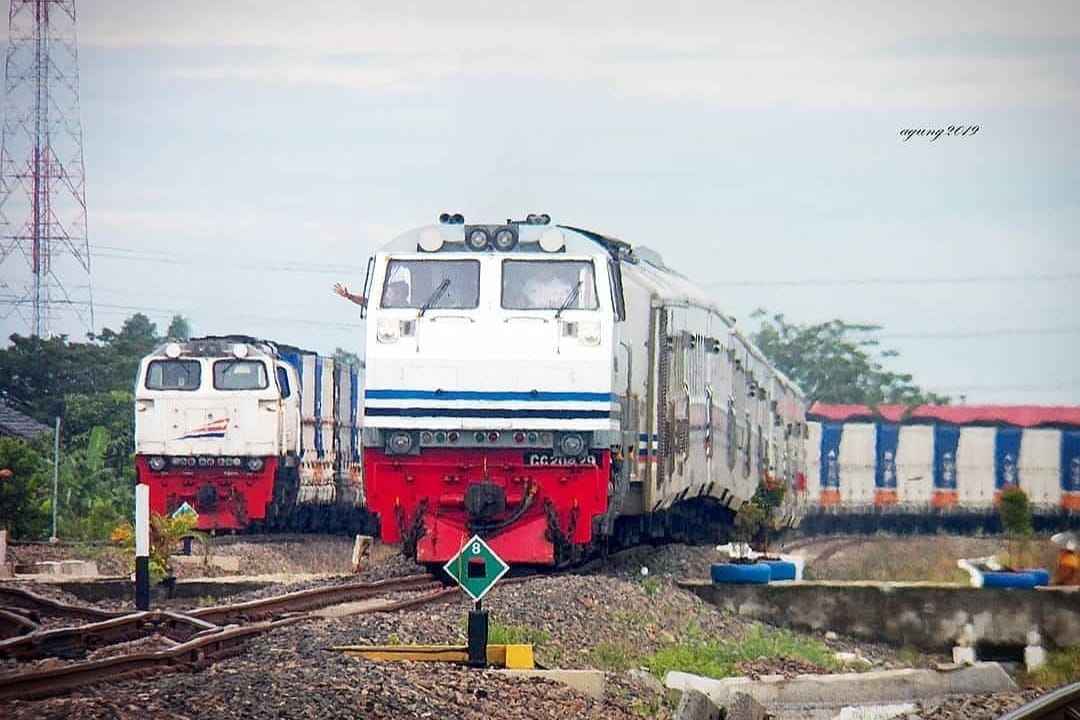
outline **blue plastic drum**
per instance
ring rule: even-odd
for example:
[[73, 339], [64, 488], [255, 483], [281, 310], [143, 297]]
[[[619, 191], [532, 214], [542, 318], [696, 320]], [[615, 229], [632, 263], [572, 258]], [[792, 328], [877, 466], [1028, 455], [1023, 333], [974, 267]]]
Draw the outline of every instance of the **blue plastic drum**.
[[764, 584], [769, 582], [772, 577], [771, 567], [764, 563], [745, 564], [731, 563], [718, 563], [712, 565], [710, 573], [712, 582], [728, 584]]
[[771, 572], [771, 580], [775, 581], [796, 580], [796, 565], [791, 562], [779, 560], [766, 560], [758, 562], [769, 565]]
[[1036, 579], [1035, 586], [1046, 586], [1050, 584], [1050, 572], [1043, 568], [1029, 568], [1024, 570], [1024, 572], [1032, 574]]
[[1034, 588], [1039, 579], [1035, 573], [1024, 571], [1026, 572], [987, 572], [983, 573], [983, 587], [1016, 588]]

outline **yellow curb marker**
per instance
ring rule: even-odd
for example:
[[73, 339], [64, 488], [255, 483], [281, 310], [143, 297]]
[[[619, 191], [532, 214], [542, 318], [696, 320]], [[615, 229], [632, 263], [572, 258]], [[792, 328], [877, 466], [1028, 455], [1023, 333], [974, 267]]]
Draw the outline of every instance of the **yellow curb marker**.
[[[388, 645], [384, 646], [366, 645], [333, 646], [333, 649], [351, 656], [362, 656], [370, 660], [385, 661], [430, 661], [464, 663], [468, 661], [468, 646], [427, 645]], [[486, 657], [489, 665], [511, 669], [520, 669], [527, 670], [535, 668], [532, 649], [532, 645], [503, 644], [489, 644], [486, 649]]]

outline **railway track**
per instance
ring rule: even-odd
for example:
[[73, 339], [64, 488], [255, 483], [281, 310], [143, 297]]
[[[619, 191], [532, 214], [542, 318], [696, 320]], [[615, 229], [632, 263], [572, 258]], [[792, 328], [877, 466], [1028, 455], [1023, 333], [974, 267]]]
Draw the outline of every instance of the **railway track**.
[[1080, 720], [1080, 682], [1076, 682], [1057, 689], [1038, 699], [1024, 705], [1002, 716], [999, 720]]
[[242, 651], [249, 640], [279, 627], [306, 620], [314, 610], [361, 600], [370, 602], [351, 611], [357, 613], [386, 612], [407, 609], [444, 600], [461, 592], [458, 587], [446, 587], [432, 575], [422, 574], [380, 581], [316, 588], [252, 601], [202, 608], [188, 612], [150, 611], [120, 614], [61, 603], [21, 590], [4, 595], [6, 600], [17, 596], [23, 606], [30, 606], [95, 619], [88, 624], [44, 630], [37, 629], [0, 641], [0, 660], [4, 660], [7, 671], [0, 675], [0, 701], [41, 699], [102, 682], [169, 671], [196, 670]]

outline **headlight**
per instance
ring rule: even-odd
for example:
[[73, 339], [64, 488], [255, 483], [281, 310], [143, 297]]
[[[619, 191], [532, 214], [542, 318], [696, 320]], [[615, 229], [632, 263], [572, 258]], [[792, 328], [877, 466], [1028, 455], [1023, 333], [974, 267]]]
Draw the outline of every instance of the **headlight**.
[[394, 318], [383, 318], [378, 321], [377, 328], [377, 342], [385, 344], [391, 344], [396, 342], [400, 336], [400, 325], [398, 319]]
[[474, 228], [467, 233], [465, 237], [465, 243], [468, 249], [476, 251], [485, 250], [488, 246], [490, 238], [487, 230], [483, 228]]
[[497, 250], [502, 251], [510, 251], [517, 245], [517, 235], [509, 228], [504, 227], [496, 231], [492, 242]]
[[561, 436], [559, 440], [559, 449], [562, 455], [566, 457], [574, 458], [582, 456], [585, 450], [585, 442], [582, 436], [576, 433], [568, 433]]
[[248, 458], [245, 463], [247, 470], [251, 472], [258, 472], [262, 470], [264, 466], [264, 459], [255, 457], [253, 458]]
[[545, 231], [539, 238], [539, 247], [546, 252], [556, 252], [565, 248], [565, 237], [560, 229], [553, 227]]
[[151, 470], [156, 471], [161, 471], [165, 468], [166, 462], [164, 457], [158, 456], [154, 456], [149, 459], [148, 464]]
[[578, 338], [581, 344], [587, 346], [597, 346], [600, 344], [602, 327], [600, 323], [596, 322], [586, 322], [579, 322], [578, 334]]
[[419, 249], [427, 252], [434, 252], [439, 250], [444, 244], [444, 239], [439, 229], [434, 226], [428, 226], [421, 230], [418, 237], [418, 245]]
[[386, 443], [386, 450], [388, 454], [397, 455], [402, 455], [409, 454], [413, 449], [415, 445], [413, 437], [409, 432], [397, 431], [391, 434]]

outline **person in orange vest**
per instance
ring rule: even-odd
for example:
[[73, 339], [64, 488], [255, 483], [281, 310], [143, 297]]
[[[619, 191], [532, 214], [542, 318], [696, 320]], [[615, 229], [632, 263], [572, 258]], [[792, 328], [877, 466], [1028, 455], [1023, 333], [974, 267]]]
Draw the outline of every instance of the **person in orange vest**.
[[1080, 556], [1077, 552], [1077, 541], [1069, 541], [1059, 550], [1057, 566], [1052, 584], [1060, 586], [1080, 586]]

